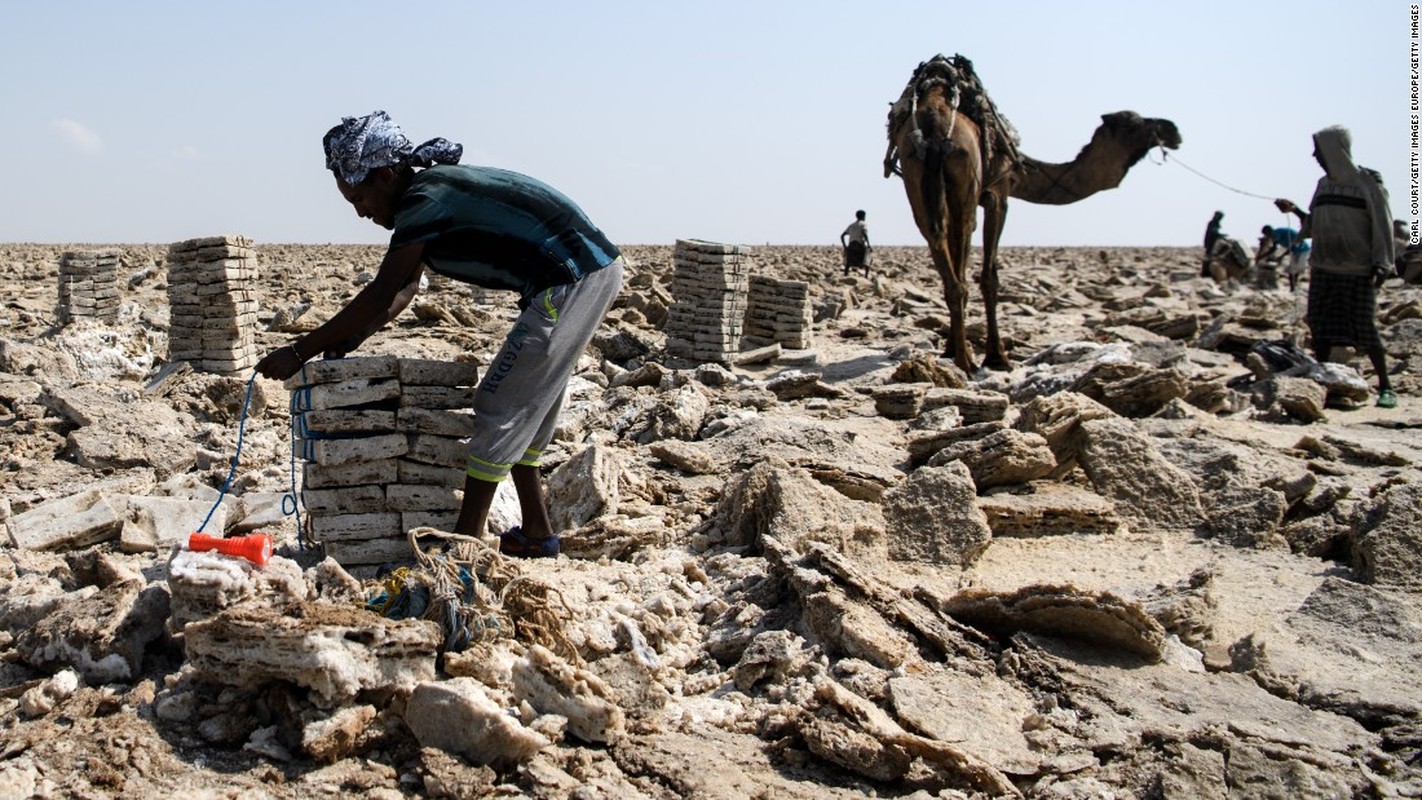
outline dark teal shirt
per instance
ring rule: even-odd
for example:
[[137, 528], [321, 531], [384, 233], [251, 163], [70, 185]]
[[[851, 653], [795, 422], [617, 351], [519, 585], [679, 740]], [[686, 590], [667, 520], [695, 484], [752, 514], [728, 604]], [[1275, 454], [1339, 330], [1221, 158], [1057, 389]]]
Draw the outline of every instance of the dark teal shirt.
[[575, 203], [550, 186], [528, 176], [496, 168], [461, 165], [437, 165], [419, 172], [397, 206], [390, 248], [423, 242], [425, 263], [438, 274], [483, 287], [517, 291], [523, 304], [545, 288], [573, 282], [611, 263], [621, 254]]

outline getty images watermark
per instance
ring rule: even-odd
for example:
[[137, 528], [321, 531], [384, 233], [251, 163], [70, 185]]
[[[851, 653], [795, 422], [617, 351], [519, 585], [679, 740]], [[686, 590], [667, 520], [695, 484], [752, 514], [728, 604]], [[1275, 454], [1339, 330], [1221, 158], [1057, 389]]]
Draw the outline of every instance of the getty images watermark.
[[1413, 2], [1410, 6], [1410, 39], [1409, 58], [1410, 98], [1409, 199], [1410, 230], [1409, 244], [1416, 245], [1422, 242], [1422, 214], [1419, 214], [1419, 123], [1422, 110], [1419, 106], [1419, 4]]

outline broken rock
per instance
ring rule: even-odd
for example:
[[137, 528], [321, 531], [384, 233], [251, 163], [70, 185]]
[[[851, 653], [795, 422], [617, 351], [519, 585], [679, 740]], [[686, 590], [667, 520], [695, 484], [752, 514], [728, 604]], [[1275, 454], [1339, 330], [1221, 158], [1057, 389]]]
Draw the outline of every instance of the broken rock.
[[189, 623], [183, 631], [187, 659], [200, 678], [252, 688], [274, 681], [287, 681], [312, 690], [312, 699], [318, 707], [327, 708], [350, 702], [360, 691], [376, 689], [409, 689], [434, 677], [435, 654], [441, 637], [438, 624], [421, 620], [391, 620], [357, 608], [304, 601], [281, 609], [253, 602], [226, 609], [210, 619]]
[[979, 589], [966, 590], [949, 599], [943, 608], [948, 614], [966, 624], [1003, 634], [1026, 630], [1066, 639], [1078, 639], [1135, 653], [1153, 662], [1161, 660], [1167, 647], [1164, 628], [1138, 604], [1123, 599], [1109, 592], [1090, 592], [1068, 585], [1033, 585], [1006, 594]]
[[972, 564], [986, 550], [991, 538], [991, 530], [983, 513], [976, 504], [976, 489], [967, 466], [957, 461], [941, 467], [920, 467], [901, 483], [884, 494], [883, 512], [887, 528], [890, 558], [966, 566]]
[[1352, 551], [1352, 564], [1360, 579], [1369, 583], [1394, 585], [1414, 591], [1422, 591], [1422, 486], [1410, 483], [1392, 486], [1372, 502], [1361, 514], [1362, 518]]
[[929, 459], [928, 466], [936, 466], [957, 461], [967, 466], [977, 490], [982, 491], [992, 487], [1023, 484], [1050, 475], [1058, 464], [1045, 439], [1036, 433], [1026, 433], [1012, 429], [1003, 429], [981, 438], [958, 442], [945, 448]]
[[169, 609], [169, 595], [162, 585], [148, 585], [139, 578], [113, 584], [88, 597], [64, 603], [55, 611], [16, 635], [14, 646], [26, 663], [43, 670], [72, 665], [91, 685], [130, 680], [139, 674], [145, 652], [150, 644], [161, 637]]
[[423, 682], [415, 687], [406, 706], [404, 720], [422, 747], [432, 747], [461, 756], [475, 764], [505, 767], [522, 762], [550, 743], [545, 737], [521, 724], [489, 696], [484, 686], [472, 678], [457, 677], [439, 682]]
[[1098, 492], [1114, 502], [1117, 510], [1137, 530], [1183, 529], [1192, 530], [1200, 524], [1203, 518], [1198, 489], [1190, 475], [1166, 460], [1147, 436], [1139, 431], [1131, 421], [1119, 417], [1082, 421], [1082, 450], [1079, 459], [1082, 467]]

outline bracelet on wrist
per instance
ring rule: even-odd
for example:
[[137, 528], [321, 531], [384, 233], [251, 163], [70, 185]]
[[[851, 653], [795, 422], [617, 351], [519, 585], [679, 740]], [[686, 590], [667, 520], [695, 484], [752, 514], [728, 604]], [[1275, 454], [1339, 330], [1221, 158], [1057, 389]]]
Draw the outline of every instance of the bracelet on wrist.
[[302, 355], [294, 343], [288, 345], [288, 347], [297, 358], [304, 363], [306, 359]]

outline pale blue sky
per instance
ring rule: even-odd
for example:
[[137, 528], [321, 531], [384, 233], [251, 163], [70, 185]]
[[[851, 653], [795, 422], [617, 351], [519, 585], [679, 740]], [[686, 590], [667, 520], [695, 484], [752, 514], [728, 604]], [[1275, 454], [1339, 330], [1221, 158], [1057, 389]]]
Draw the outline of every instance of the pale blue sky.
[[[829, 244], [862, 207], [878, 244], [920, 244], [899, 179], [882, 178], [886, 112], [919, 62], [939, 53], [969, 56], [1001, 111], [1021, 131], [1023, 151], [1046, 161], [1071, 160], [1106, 113], [1126, 109], [1175, 121], [1185, 139], [1178, 160], [1235, 189], [1307, 202], [1320, 171], [1311, 157], [1311, 132], [1337, 122], [1352, 128], [1356, 161], [1382, 171], [1398, 218], [1408, 210], [1409, 3], [1401, 2], [1021, 2], [600, 2], [85, 2], [0, 0], [0, 150], [9, 158], [0, 181], [0, 242], [161, 243], [220, 233], [246, 234], [259, 242], [381, 243], [389, 234], [353, 214], [324, 170], [320, 139], [342, 117], [385, 108], [416, 142], [439, 135], [465, 144], [465, 160], [522, 171], [551, 183], [576, 200], [616, 243], [665, 244], [688, 237], [743, 243]], [[1212, 211], [1225, 210], [1224, 231], [1253, 244], [1260, 226], [1283, 221], [1269, 202], [1228, 191], [1172, 163], [1140, 162], [1120, 187], [1065, 208], [1012, 204], [1003, 240], [1006, 245], [1198, 245]]]

